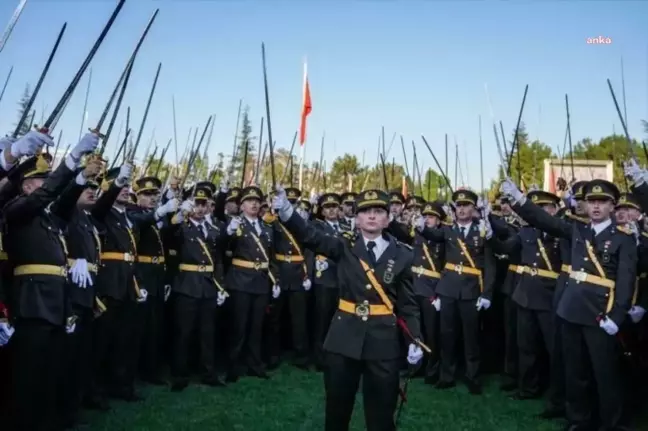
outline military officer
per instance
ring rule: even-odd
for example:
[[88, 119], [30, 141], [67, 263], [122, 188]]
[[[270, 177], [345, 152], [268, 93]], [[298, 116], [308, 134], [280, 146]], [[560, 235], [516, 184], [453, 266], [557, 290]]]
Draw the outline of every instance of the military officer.
[[355, 201], [357, 194], [353, 192], [346, 192], [341, 195], [341, 208], [340, 225], [344, 231], [353, 231], [355, 228]]
[[[314, 347], [316, 366], [319, 370], [324, 370], [326, 363], [325, 353], [323, 349], [324, 341], [333, 317], [338, 307], [338, 300], [339, 284], [337, 276], [337, 267], [336, 262], [323, 255], [319, 254], [315, 256], [315, 275], [313, 279], [315, 295]], [[338, 211], [340, 204], [340, 196], [335, 193], [325, 193], [319, 197], [317, 205], [323, 216], [324, 220], [316, 220], [312, 222], [315, 228], [330, 236], [339, 237], [342, 232], [338, 217]]]
[[[414, 253], [412, 271], [414, 277], [413, 288], [420, 309], [422, 324], [422, 331], [426, 345], [433, 351], [428, 357], [424, 375], [426, 384], [435, 385], [439, 379], [439, 355], [438, 351], [439, 329], [439, 315], [440, 301], [436, 296], [435, 289], [441, 277], [441, 272], [444, 262], [444, 243], [431, 243], [416, 231], [413, 243], [413, 249]], [[425, 203], [421, 215], [426, 218], [426, 224], [430, 226], [437, 226], [446, 216], [441, 204], [437, 202]]]
[[282, 189], [278, 188], [273, 204], [282, 221], [295, 237], [316, 253], [324, 255], [337, 262], [340, 291], [339, 305], [330, 327], [324, 346], [329, 355], [327, 367], [325, 371], [326, 411], [325, 427], [327, 431], [348, 431], [358, 385], [362, 376], [365, 421], [368, 431], [395, 431], [394, 415], [399, 391], [399, 368], [401, 351], [398, 319], [403, 319], [412, 337], [409, 341], [408, 361], [415, 364], [422, 359], [419, 312], [412, 286], [412, 253], [410, 248], [383, 234], [389, 220], [388, 212], [389, 198], [385, 192], [374, 190], [362, 191], [356, 200], [357, 234], [348, 233], [342, 238], [328, 235], [310, 225], [297, 215]]
[[[77, 174], [76, 170], [82, 156], [93, 151], [97, 147], [99, 140], [97, 135], [87, 134], [72, 150], [54, 172], [50, 173], [51, 156], [45, 153], [30, 157], [17, 168], [20, 178], [16, 185], [21, 194], [8, 203], [3, 209], [8, 231], [6, 246], [13, 268], [13, 292], [16, 335], [12, 341], [13, 353], [12, 375], [13, 379], [12, 395], [15, 430], [36, 431], [46, 429], [59, 421], [55, 409], [56, 386], [65, 333], [74, 331], [74, 323], [66, 321], [67, 302], [65, 293], [67, 280], [68, 251], [62, 229], [67, 221], [52, 213], [48, 207], [66, 188], [72, 180], [84, 185], [86, 179], [82, 173]], [[4, 166], [16, 164], [20, 156], [34, 154], [40, 147], [53, 145], [51, 138], [43, 133], [32, 131], [3, 152]], [[65, 203], [74, 207], [76, 200]]]
[[[518, 234], [500, 243], [494, 236], [491, 241], [495, 249], [506, 254], [521, 253], [521, 259], [515, 270], [520, 277], [511, 297], [518, 307], [517, 317], [519, 360], [518, 391], [513, 395], [513, 399], [522, 400], [537, 398], [541, 395], [540, 373], [543, 347], [549, 356], [553, 351], [553, 321], [552, 312], [553, 296], [561, 262], [560, 255], [559, 239], [550, 236], [531, 226], [526, 226], [521, 228]], [[534, 189], [526, 195], [534, 204], [539, 206], [552, 216], [556, 215], [560, 198], [552, 193]], [[556, 408], [562, 407], [559, 403]]]
[[[502, 192], [512, 197], [515, 203], [514, 210], [526, 221], [551, 235], [571, 240], [571, 270], [565, 290], [558, 303], [557, 314], [562, 320], [562, 335], [566, 373], [566, 414], [572, 431], [594, 427], [609, 430], [618, 429], [622, 417], [623, 403], [616, 335], [630, 308], [634, 290], [637, 259], [636, 241], [630, 230], [615, 223], [611, 217], [620, 195], [618, 188], [610, 182], [598, 179], [588, 182], [583, 189], [590, 219], [590, 224], [573, 224], [551, 216], [525, 198], [509, 178], [502, 183]], [[590, 393], [595, 386], [598, 395], [599, 423], [595, 422]]]
[[[282, 333], [282, 316], [287, 306], [289, 312], [291, 333], [295, 354], [294, 365], [301, 368], [307, 368], [309, 364], [309, 350], [307, 316], [307, 297], [306, 292], [310, 290], [312, 283], [310, 279], [303, 246], [278, 220], [273, 221], [275, 259], [281, 281], [281, 294], [272, 300], [272, 310], [270, 314], [270, 341], [269, 345], [270, 353], [269, 367], [274, 369], [278, 366], [281, 355]], [[290, 203], [298, 209], [301, 191], [295, 188], [287, 188], [286, 192]]]
[[274, 240], [273, 227], [260, 220], [259, 213], [263, 197], [261, 190], [254, 185], [242, 189], [240, 200], [241, 216], [231, 218], [226, 230], [230, 240], [229, 247], [232, 251], [232, 265], [226, 276], [226, 280], [232, 316], [229, 344], [229, 368], [227, 381], [234, 382], [247, 370], [249, 374], [265, 379], [269, 378], [261, 354], [263, 326], [270, 292], [275, 300], [281, 292], [279, 276], [272, 260], [274, 253]]
[[212, 196], [211, 188], [200, 183], [191, 189], [194, 195], [187, 196], [182, 205], [181, 212], [174, 217], [176, 223], [174, 234], [177, 242], [175, 246], [179, 253], [179, 272], [173, 285], [172, 290], [174, 297], [174, 343], [172, 369], [174, 380], [171, 390], [176, 391], [183, 391], [189, 384], [188, 359], [192, 336], [197, 332], [200, 349], [200, 365], [204, 372], [202, 383], [212, 386], [222, 386], [226, 383], [218, 376], [215, 370], [214, 344], [215, 338], [215, 315], [217, 307], [224, 304], [227, 294], [223, 286], [223, 265], [220, 250], [226, 238], [225, 233], [222, 229], [206, 222], [205, 217], [210, 211], [209, 202]]
[[457, 363], [456, 352], [456, 344], [459, 332], [457, 321], [462, 325], [466, 371], [465, 381], [471, 394], [481, 394], [482, 390], [478, 378], [480, 363], [479, 334], [479, 311], [490, 308], [493, 285], [495, 277], [495, 260], [493, 252], [486, 240], [489, 235], [490, 224], [473, 219], [473, 212], [477, 204], [478, 196], [470, 190], [458, 190], [451, 195], [455, 206], [455, 222], [452, 226], [438, 225], [434, 229], [424, 225], [422, 218], [417, 219], [416, 225], [424, 237], [434, 243], [445, 243], [446, 264], [436, 288], [436, 294], [439, 299], [440, 319], [441, 364], [440, 379], [436, 387], [443, 390], [454, 386]]

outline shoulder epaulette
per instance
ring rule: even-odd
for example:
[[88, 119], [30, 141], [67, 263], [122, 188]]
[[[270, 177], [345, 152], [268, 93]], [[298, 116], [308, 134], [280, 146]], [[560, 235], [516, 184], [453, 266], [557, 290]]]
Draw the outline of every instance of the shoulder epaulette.
[[341, 235], [345, 238], [350, 241], [354, 241], [356, 239], [356, 235], [354, 232], [348, 231], [344, 231]]
[[408, 244], [405, 243], [400, 241], [396, 241], [399, 246], [403, 246], [408, 249], [411, 250], [413, 250], [413, 247]]
[[633, 233], [630, 229], [624, 226], [618, 225], [616, 227], [618, 231], [619, 231], [628, 235], [632, 235]]
[[647, 237], [648, 239], [648, 233], [644, 231], [642, 231], [641, 234], [641, 236]]
[[499, 211], [491, 211], [490, 214], [495, 216], [502, 217], [502, 213]]
[[447, 226], [451, 226], [449, 227], [453, 226], [454, 223], [452, 222], [443, 221], [441, 224]]
[[578, 221], [584, 224], [588, 224], [590, 222], [587, 218], [575, 215], [570, 212], [566, 212], [565, 215], [567, 217], [573, 220]]

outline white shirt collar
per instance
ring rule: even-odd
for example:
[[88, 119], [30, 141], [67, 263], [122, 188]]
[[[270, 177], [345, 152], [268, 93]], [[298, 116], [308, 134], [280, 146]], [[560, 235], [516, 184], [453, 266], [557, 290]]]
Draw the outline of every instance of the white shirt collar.
[[376, 247], [372, 248], [377, 261], [389, 245], [389, 242], [382, 235], [374, 239], [369, 239], [363, 236], [365, 247], [367, 247], [368, 242], [372, 241], [376, 243]]
[[591, 223], [591, 227], [594, 231], [595, 232], [595, 236], [602, 232], [604, 230], [609, 226], [611, 225], [611, 219], [607, 219], [607, 220], [597, 224]]
[[244, 216], [245, 219], [253, 225], [258, 225], [258, 219], [256, 218], [249, 218], [248, 216]]
[[336, 228], [336, 226], [339, 231], [339, 224], [338, 222], [334, 222], [327, 220], [326, 221], [331, 227]]

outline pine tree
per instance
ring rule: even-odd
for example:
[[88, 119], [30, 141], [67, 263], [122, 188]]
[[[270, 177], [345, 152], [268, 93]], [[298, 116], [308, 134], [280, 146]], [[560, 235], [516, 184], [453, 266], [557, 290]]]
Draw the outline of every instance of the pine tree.
[[[18, 104], [18, 119], [15, 125], [17, 127], [19, 122], [23, 116], [25, 112], [29, 107], [28, 105], [31, 97], [31, 93], [29, 84], [26, 84], [23, 94]], [[29, 132], [30, 126], [30, 115], [26, 115], [25, 119], [20, 126], [18, 134], [21, 136]]]
[[255, 147], [254, 142], [256, 138], [252, 136], [252, 129], [251, 122], [249, 118], [249, 106], [246, 105], [243, 111], [241, 123], [241, 128], [239, 133], [236, 154], [232, 161], [230, 181], [231, 181], [238, 186], [241, 181], [241, 177], [243, 170], [243, 160], [245, 156], [246, 146], [247, 144], [246, 175], [245, 183], [255, 166], [255, 161], [254, 157], [255, 151]]

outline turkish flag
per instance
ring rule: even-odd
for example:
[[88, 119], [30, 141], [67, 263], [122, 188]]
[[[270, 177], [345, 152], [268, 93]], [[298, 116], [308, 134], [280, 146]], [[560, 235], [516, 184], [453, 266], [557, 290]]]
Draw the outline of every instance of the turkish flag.
[[304, 77], [303, 98], [303, 102], [301, 114], [301, 120], [299, 136], [299, 142], [302, 147], [305, 143], [306, 135], [306, 124], [307, 116], [312, 112], [312, 106], [310, 90], [308, 79], [307, 70], [307, 66], [305, 62], [304, 67]]

